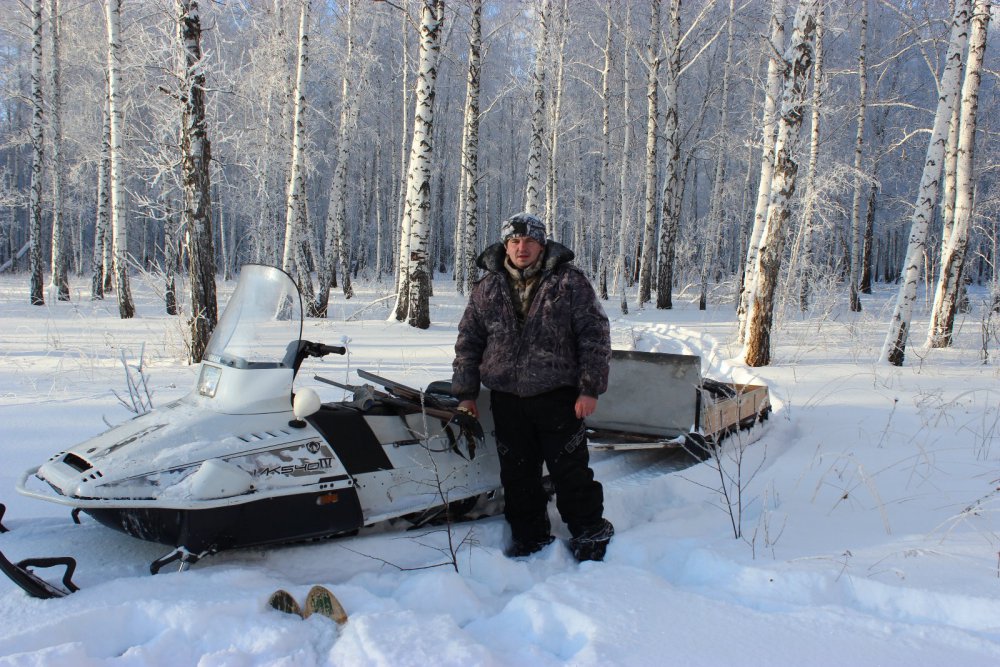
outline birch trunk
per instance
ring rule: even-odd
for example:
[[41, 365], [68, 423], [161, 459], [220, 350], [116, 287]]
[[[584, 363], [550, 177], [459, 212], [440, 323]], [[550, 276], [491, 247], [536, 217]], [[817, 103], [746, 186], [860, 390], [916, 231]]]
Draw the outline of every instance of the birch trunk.
[[[615, 281], [620, 297], [620, 312], [624, 315], [629, 313], [627, 294], [627, 266], [629, 221], [631, 217], [631, 208], [628, 201], [629, 167], [629, 157], [632, 144], [630, 54], [632, 45], [631, 31], [627, 28], [624, 40], [623, 57], [623, 116], [625, 120], [623, 130], [624, 134], [621, 158], [618, 200], [618, 217], [620, 221], [615, 277]], [[631, 6], [627, 4], [625, 26], [631, 25]]]
[[939, 86], [938, 101], [933, 128], [927, 151], [915, 206], [911, 215], [909, 241], [902, 269], [902, 279], [894, 311], [880, 355], [880, 360], [898, 366], [903, 364], [914, 302], [917, 297], [917, 287], [922, 273], [928, 228], [938, 197], [948, 126], [961, 85], [963, 54], [969, 38], [968, 31], [973, 0], [956, 0], [947, 55]]
[[991, 8], [991, 0], [976, 0], [971, 25], [969, 41], [969, 52], [961, 94], [960, 125], [955, 176], [955, 199], [954, 222], [948, 236], [944, 238], [939, 280], [937, 285], [928, 336], [928, 346], [933, 347], [951, 346], [955, 317], [959, 309], [965, 256], [969, 238], [969, 229], [974, 207], [974, 155], [979, 95]]
[[353, 295], [348, 259], [346, 222], [347, 186], [348, 166], [358, 114], [358, 92], [351, 82], [356, 77], [354, 64], [354, 25], [357, 0], [348, 0], [346, 17], [347, 29], [347, 54], [341, 85], [341, 104], [337, 148], [337, 160], [331, 184], [328, 209], [324, 252], [317, 259], [319, 266], [319, 284], [313, 309], [315, 316], [326, 317], [334, 269], [330, 266], [335, 256], [338, 260], [343, 283], [342, 288], [345, 299], [350, 299]]
[[406, 202], [402, 227], [402, 241], [406, 241], [405, 258], [401, 252], [400, 267], [406, 266], [404, 282], [397, 296], [395, 318], [417, 328], [426, 329], [431, 325], [429, 304], [431, 267], [429, 263], [428, 244], [430, 232], [431, 183], [434, 169], [432, 136], [433, 126], [433, 110], [440, 38], [445, 6], [444, 0], [423, 0], [420, 9], [420, 36], [419, 69], [417, 78], [413, 134], [406, 183]]
[[[529, 153], [527, 163], [527, 178], [525, 202], [525, 211], [538, 216], [542, 205], [541, 180], [544, 152], [546, 92], [545, 87], [545, 67], [548, 51], [548, 28], [547, 24], [551, 9], [550, 0], [540, 0], [538, 15], [538, 33], [536, 45], [536, 56], [533, 76], [534, 96]], [[547, 230], [551, 234], [551, 220], [546, 220]]]
[[711, 264], [715, 258], [712, 251], [716, 239], [722, 238], [723, 232], [723, 198], [726, 157], [731, 149], [726, 140], [728, 129], [728, 112], [730, 76], [733, 55], [735, 0], [730, 0], [727, 21], [727, 39], [726, 56], [722, 76], [722, 91], [719, 121], [719, 138], [716, 150], [716, 160], [706, 242], [702, 244], [703, 254], [701, 272], [701, 285], [699, 301], [699, 310], [705, 310], [707, 306], [708, 275]]
[[545, 218], [549, 237], [558, 242], [562, 242], [562, 226], [559, 221], [558, 209], [559, 189], [558, 152], [561, 127], [561, 111], [563, 92], [565, 53], [568, 28], [569, 6], [568, 0], [564, 0], [560, 12], [560, 20], [556, 50], [555, 79], [552, 88], [552, 103], [549, 107], [548, 130], [548, 150], [545, 213]]
[[128, 222], [126, 218], [124, 176], [122, 165], [124, 144], [123, 111], [120, 89], [121, 69], [121, 38], [120, 33], [122, 0], [107, 0], [106, 11], [108, 38], [108, 76], [110, 128], [110, 175], [111, 217], [114, 281], [118, 299], [120, 317], [124, 319], [133, 318], [135, 310], [128, 279]]
[[614, 219], [609, 214], [609, 190], [611, 147], [611, 86], [613, 31], [612, 10], [614, 6], [613, 0], [609, 0], [605, 8], [606, 16], [606, 35], [604, 51], [604, 63], [601, 76], [602, 126], [602, 150], [598, 202], [600, 214], [600, 242], [598, 258], [598, 291], [602, 300], [608, 300], [608, 267], [611, 256], [611, 226]]
[[795, 19], [792, 38], [785, 59], [787, 64], [783, 77], [781, 111], [775, 147], [774, 171], [772, 177], [772, 187], [766, 223], [761, 235], [756, 271], [756, 279], [748, 313], [744, 359], [748, 366], [757, 367], [768, 365], [771, 359], [771, 334], [773, 323], [775, 297], [785, 242], [785, 226], [791, 214], [791, 200], [795, 192], [798, 168], [797, 155], [808, 81], [812, 63], [817, 14], [821, 0], [800, 0]]
[[661, 226], [658, 256], [656, 308], [661, 309], [672, 309], [672, 288], [674, 268], [683, 186], [680, 180], [680, 148], [678, 82], [680, 74], [680, 22], [681, 0], [672, 0], [667, 33], [668, 41], [665, 47], [668, 63], [664, 87], [664, 139], [665, 171], [661, 201]]
[[31, 131], [32, 161], [30, 183], [29, 206], [29, 222], [30, 304], [35, 305], [44, 305], [44, 288], [42, 246], [42, 201], [44, 146], [44, 120], [42, 78], [42, 59], [43, 37], [42, 4], [41, 0], [32, 0], [31, 10], [32, 30], [31, 83], [32, 112]]
[[809, 311], [810, 291], [814, 273], [814, 261], [813, 242], [816, 181], [821, 136], [823, 96], [825, 82], [823, 65], [824, 55], [824, 42], [825, 8], [818, 13], [816, 30], [811, 117], [809, 158], [806, 177], [802, 224], [800, 230], [801, 239], [800, 252], [791, 254], [794, 257], [798, 256], [800, 264], [799, 277], [799, 305], [802, 312]]
[[659, 83], [658, 78], [661, 59], [660, 26], [660, 0], [650, 0], [650, 25], [646, 53], [647, 80], [646, 93], [647, 100], [645, 166], [645, 209], [637, 302], [640, 308], [651, 300], [653, 267], [655, 248], [658, 173], [657, 166], [657, 148]]
[[105, 262], [105, 251], [110, 245], [110, 193], [109, 182], [110, 160], [110, 117], [108, 109], [108, 99], [105, 95], [103, 102], [101, 151], [97, 166], [98, 172], [96, 198], [94, 242], [92, 260], [91, 300], [100, 300], [104, 299], [106, 275], [110, 273], [111, 264]]
[[866, 118], [867, 78], [866, 56], [868, 36], [868, 0], [862, 0], [862, 10], [860, 19], [858, 67], [859, 87], [858, 109], [856, 120], [856, 134], [854, 152], [854, 188], [851, 218], [851, 244], [849, 268], [849, 299], [851, 312], [860, 312], [862, 308], [859, 293], [861, 253], [861, 205], [865, 180], [862, 175], [863, 161], [864, 134]]
[[193, 364], [201, 361], [209, 340], [218, 320], [215, 275], [216, 271], [211, 210], [211, 192], [210, 175], [211, 145], [208, 137], [205, 114], [205, 90], [206, 78], [201, 47], [201, 26], [198, 0], [176, 0], [178, 38], [182, 48], [182, 97], [184, 104], [181, 127], [181, 163], [184, 194], [184, 207], [182, 211], [182, 228], [186, 228], [189, 263], [189, 283], [191, 303], [191, 357]]
[[51, 91], [50, 110], [52, 137], [52, 224], [51, 285], [58, 301], [70, 301], [68, 274], [67, 226], [64, 214], [63, 189], [64, 176], [63, 171], [62, 146], [63, 137], [62, 122], [60, 70], [61, 66], [61, 21], [59, 0], [51, 0], [50, 10], [51, 32], [51, 46], [50, 81]]
[[462, 256], [456, 256], [456, 263], [461, 266], [458, 284], [460, 294], [470, 293], [477, 277], [475, 263], [478, 249], [477, 240], [479, 223], [478, 219], [479, 197], [478, 193], [479, 171], [480, 85], [482, 37], [481, 17], [482, 13], [482, 0], [471, 0], [472, 13], [469, 40], [467, 83], [462, 155], [463, 195], [463, 216], [460, 220]]
[[297, 260], [301, 258], [300, 244], [304, 241], [303, 229], [304, 225], [302, 200], [305, 195], [305, 175], [304, 171], [305, 129], [304, 121], [305, 103], [305, 75], [308, 62], [308, 31], [311, 0], [300, 0], [300, 7], [296, 72], [293, 97], [293, 130], [290, 169], [286, 193], [285, 218], [285, 235], [282, 259], [282, 269], [293, 276], [300, 282], [310, 280], [307, 266], [298, 266]]
[[778, 102], [781, 92], [783, 62], [780, 55], [783, 51], [784, 37], [784, 20], [786, 0], [772, 0], [771, 29], [768, 47], [771, 54], [767, 75], [764, 108], [761, 122], [762, 134], [761, 164], [757, 198], [748, 246], [737, 313], [739, 322], [739, 341], [746, 342], [747, 313], [751, 296], [755, 292], [756, 275], [761, 239], [768, 214], [774, 166], [778, 115]]

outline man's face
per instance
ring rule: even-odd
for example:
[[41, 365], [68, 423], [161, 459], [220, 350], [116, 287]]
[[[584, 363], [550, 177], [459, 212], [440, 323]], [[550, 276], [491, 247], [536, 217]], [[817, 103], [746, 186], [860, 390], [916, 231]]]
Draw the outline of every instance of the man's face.
[[511, 263], [517, 268], [522, 270], [534, 264], [539, 258], [544, 250], [544, 246], [532, 237], [526, 236], [516, 236], [509, 239], [506, 243], [506, 253]]

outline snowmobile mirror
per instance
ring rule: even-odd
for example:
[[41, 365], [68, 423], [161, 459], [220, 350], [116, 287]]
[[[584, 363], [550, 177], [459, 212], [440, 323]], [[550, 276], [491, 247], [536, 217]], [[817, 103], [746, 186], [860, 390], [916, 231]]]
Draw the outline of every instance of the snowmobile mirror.
[[295, 428], [301, 428], [306, 425], [304, 421], [305, 418], [317, 412], [321, 406], [321, 400], [315, 390], [307, 387], [299, 390], [294, 396], [293, 405], [293, 412], [295, 419], [288, 423]]

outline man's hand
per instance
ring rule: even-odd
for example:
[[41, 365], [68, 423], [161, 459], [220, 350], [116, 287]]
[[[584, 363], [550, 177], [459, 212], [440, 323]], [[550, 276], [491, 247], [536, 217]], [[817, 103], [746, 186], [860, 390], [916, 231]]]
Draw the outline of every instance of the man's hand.
[[479, 416], [477, 406], [475, 400], [468, 399], [460, 401], [458, 406], [458, 410], [478, 419]]
[[578, 419], [583, 419], [591, 415], [595, 412], [597, 406], [598, 400], [597, 398], [585, 395], [580, 395], [575, 404], [575, 412]]

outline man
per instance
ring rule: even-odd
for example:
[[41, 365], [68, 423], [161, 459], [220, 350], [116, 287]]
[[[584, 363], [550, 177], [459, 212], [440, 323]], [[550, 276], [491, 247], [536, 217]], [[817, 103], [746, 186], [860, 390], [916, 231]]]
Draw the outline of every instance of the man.
[[575, 254], [557, 242], [547, 241], [543, 222], [529, 213], [519, 213], [502, 223], [501, 241], [485, 249], [476, 262], [487, 274], [476, 283], [458, 329], [452, 391], [460, 400], [460, 408], [478, 417], [475, 400], [481, 385], [489, 386], [505, 500], [505, 516], [511, 528], [513, 543], [507, 554], [516, 557], [535, 553], [553, 541], [547, 509], [548, 496], [542, 484], [542, 463], [546, 465], [555, 488], [557, 510], [571, 532], [570, 549], [578, 560], [602, 560], [615, 529], [603, 516], [603, 490], [590, 468], [584, 419], [595, 411], [599, 395], [606, 390], [611, 353], [609, 322], [588, 279], [571, 262]]

